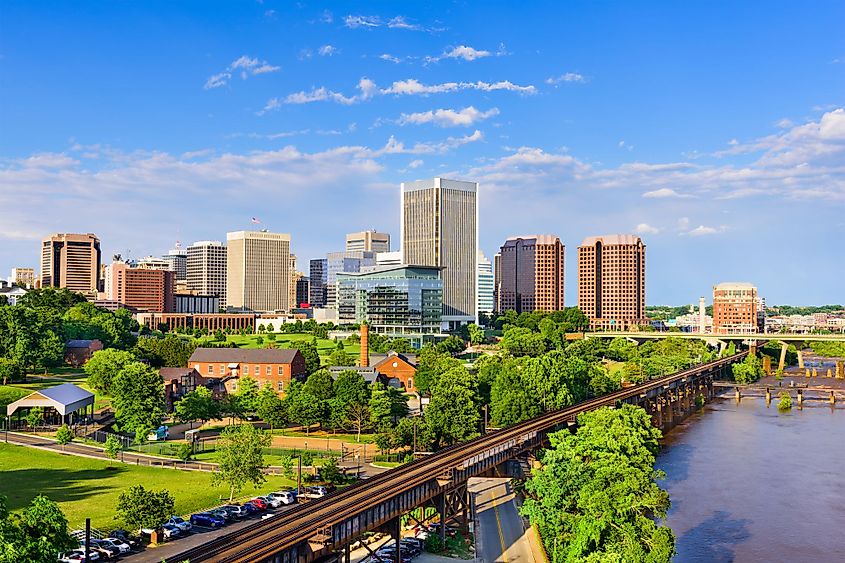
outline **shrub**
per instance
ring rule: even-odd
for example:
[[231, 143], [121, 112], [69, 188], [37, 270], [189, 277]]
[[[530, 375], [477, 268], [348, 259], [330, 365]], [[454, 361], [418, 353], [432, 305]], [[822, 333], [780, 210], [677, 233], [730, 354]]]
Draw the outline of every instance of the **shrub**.
[[778, 403], [778, 411], [787, 411], [791, 410], [792, 406], [792, 400], [789, 394], [783, 391], [780, 395], [780, 399]]

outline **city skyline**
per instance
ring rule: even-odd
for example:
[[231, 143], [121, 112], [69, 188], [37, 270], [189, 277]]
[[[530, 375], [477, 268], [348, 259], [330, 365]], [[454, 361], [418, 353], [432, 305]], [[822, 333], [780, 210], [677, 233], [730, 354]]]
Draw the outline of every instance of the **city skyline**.
[[[130, 249], [133, 258], [164, 255], [176, 241], [221, 240], [226, 232], [254, 228], [252, 216], [271, 231], [290, 233], [302, 272], [309, 260], [342, 248], [344, 234], [372, 228], [399, 240], [399, 184], [433, 176], [479, 182], [480, 248], [490, 258], [505, 238], [527, 232], [553, 232], [571, 249], [586, 237], [613, 232], [641, 235], [649, 250], [646, 304], [691, 304], [722, 280], [752, 281], [772, 305], [841, 302], [845, 263], [835, 235], [845, 229], [842, 212], [845, 207], [845, 48], [835, 32], [845, 13], [841, 4], [820, 2], [810, 14], [799, 6], [706, 6], [569, 7], [546, 4], [530, 13], [505, 8], [489, 16], [483, 28], [472, 27], [473, 7], [452, 5], [386, 7], [363, 4], [347, 8], [289, 7], [269, 1], [202, 13], [202, 25], [188, 25], [197, 14], [189, 3], [157, 13], [151, 8], [5, 4], [0, 73], [5, 78], [0, 152], [0, 271], [38, 266], [38, 242], [54, 232], [97, 233], [106, 257]], [[158, 37], [141, 62], [133, 52], [147, 43], [147, 31]], [[577, 286], [569, 275], [565, 302], [576, 304]], [[566, 272], [576, 272], [575, 253], [568, 253]], [[58, 53], [47, 47], [58, 41], [67, 47]], [[765, 256], [781, 255], [780, 268]]]

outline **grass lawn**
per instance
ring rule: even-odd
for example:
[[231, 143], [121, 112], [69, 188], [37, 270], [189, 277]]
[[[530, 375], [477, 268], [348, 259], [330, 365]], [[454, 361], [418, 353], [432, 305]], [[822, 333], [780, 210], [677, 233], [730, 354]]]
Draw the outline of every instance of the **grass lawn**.
[[[156, 490], [166, 488], [172, 493], [176, 501], [176, 513], [186, 514], [215, 505], [229, 491], [223, 487], [211, 487], [211, 473], [136, 466], [61, 454], [42, 450], [0, 443], [0, 493], [8, 498], [8, 505], [11, 510], [20, 510], [40, 493], [59, 503], [68, 519], [71, 530], [84, 527], [85, 517], [91, 517], [93, 527], [110, 529], [118, 524], [113, 519], [118, 495], [136, 483]], [[278, 476], [267, 476], [266, 482], [259, 490], [247, 485], [242, 494], [253, 496], [261, 492], [269, 492], [294, 485], [294, 481]]]
[[[253, 334], [248, 336], [234, 335], [227, 335], [227, 342], [232, 342], [243, 348], [264, 348], [268, 342], [268, 334]], [[313, 337], [309, 334], [299, 334], [275, 333], [276, 338], [275, 343], [277, 347], [290, 347], [291, 342], [307, 341], [310, 342]], [[333, 340], [318, 338], [317, 341], [318, 352], [323, 359], [330, 355], [336, 348], [337, 343]], [[360, 345], [356, 343], [349, 343], [344, 341], [345, 351], [357, 359], [360, 352]], [[204, 344], [212, 344], [215, 342], [209, 337], [203, 337], [197, 340], [201, 346]], [[263, 343], [259, 344], [259, 338], [263, 339]]]
[[374, 443], [376, 435], [363, 433], [358, 442], [356, 434], [342, 433], [334, 433], [322, 431], [312, 431], [309, 433], [302, 431], [297, 431], [282, 429], [275, 429], [272, 431], [273, 435], [296, 437], [307, 439], [309, 438], [337, 440], [352, 443]]
[[2, 415], [5, 416], [5, 407], [9, 404], [31, 393], [32, 392], [13, 385], [0, 385], [0, 407], [2, 407]]

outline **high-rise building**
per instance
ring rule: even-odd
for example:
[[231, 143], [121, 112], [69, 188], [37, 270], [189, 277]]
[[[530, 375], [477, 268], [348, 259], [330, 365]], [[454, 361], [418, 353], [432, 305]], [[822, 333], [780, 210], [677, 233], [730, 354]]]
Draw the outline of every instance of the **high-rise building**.
[[501, 253], [497, 252], [494, 256], [493, 263], [494, 285], [494, 302], [498, 308], [498, 301], [499, 287], [501, 283]]
[[325, 308], [327, 300], [327, 287], [328, 263], [327, 259], [312, 259], [310, 262], [309, 276], [310, 280], [309, 301], [312, 307], [317, 308]]
[[479, 313], [491, 313], [496, 310], [494, 291], [495, 285], [492, 264], [480, 250], [477, 261], [477, 281], [478, 285], [477, 296], [477, 309]]
[[478, 183], [440, 178], [403, 183], [401, 187], [401, 245], [404, 264], [410, 264], [440, 267], [443, 281], [443, 323], [450, 328], [470, 322], [477, 322], [477, 309], [476, 257], [478, 249]]
[[227, 245], [228, 249], [226, 302], [228, 307], [240, 310], [267, 312], [288, 311], [290, 306], [290, 246], [291, 238], [289, 234], [273, 233], [262, 231], [239, 231], [227, 233]]
[[578, 248], [578, 306], [590, 320], [593, 327], [597, 329], [615, 329], [622, 330], [633, 326], [647, 323], [645, 312], [645, 245], [638, 236], [627, 234], [618, 234], [592, 237], [586, 238]]
[[198, 241], [188, 246], [186, 250], [186, 277], [188, 290], [201, 295], [210, 295], [218, 297], [220, 307], [226, 309], [227, 257], [227, 247], [219, 241]]
[[420, 347], [425, 342], [432, 340], [441, 333], [442, 299], [442, 282], [440, 278], [440, 268], [408, 265], [379, 268], [368, 272], [338, 274], [338, 321], [345, 324], [368, 322], [370, 332], [381, 334], [390, 338], [406, 338], [416, 347]]
[[402, 251], [391, 251], [389, 252], [380, 252], [376, 254], [376, 267], [393, 266], [397, 266], [402, 264]]
[[298, 307], [298, 304], [296, 300], [296, 289], [299, 278], [303, 276], [302, 272], [297, 272], [296, 267], [296, 256], [291, 253], [289, 261], [289, 286], [288, 311]]
[[749, 283], [721, 283], [713, 286], [713, 332], [717, 334], [749, 334], [756, 333], [758, 329], [758, 306], [759, 302], [756, 287]]
[[175, 280], [175, 273], [164, 269], [157, 269], [146, 267], [131, 267], [123, 262], [113, 262], [107, 269], [105, 288], [106, 299], [119, 302], [127, 307], [142, 312], [154, 312], [158, 313], [171, 312], [175, 310], [174, 290]]
[[356, 273], [372, 269], [376, 264], [376, 253], [368, 251], [347, 251], [343, 252], [333, 252], [327, 253], [326, 299], [325, 307], [335, 307], [337, 294], [337, 276], [341, 273]]
[[85, 234], [55, 234], [43, 240], [41, 250], [41, 287], [61, 287], [74, 291], [92, 295], [97, 292], [100, 286], [100, 270], [101, 258], [100, 241], [93, 233]]
[[346, 251], [388, 252], [390, 251], [390, 235], [386, 233], [381, 233], [373, 230], [351, 233], [346, 235]]
[[183, 282], [187, 280], [187, 255], [185, 250], [181, 248], [180, 242], [177, 242], [174, 248], [168, 251], [166, 255], [162, 256], [162, 259], [168, 262], [170, 270], [174, 272], [176, 277], [176, 282]]
[[564, 309], [564, 289], [565, 247], [557, 236], [550, 235], [533, 235], [521, 237], [510, 237], [500, 248], [500, 282], [498, 288], [498, 310], [502, 312], [515, 309], [516, 313], [538, 311], [558, 311]]
[[300, 276], [296, 284], [296, 307], [298, 308], [301, 304], [309, 303], [310, 295], [310, 282], [309, 277], [300, 272]]
[[149, 256], [145, 257], [138, 260], [136, 266], [143, 269], [170, 270], [170, 262], [162, 258], [154, 257], [156, 256]]
[[8, 282], [11, 284], [26, 288], [32, 288], [35, 284], [35, 270], [32, 268], [12, 268]]

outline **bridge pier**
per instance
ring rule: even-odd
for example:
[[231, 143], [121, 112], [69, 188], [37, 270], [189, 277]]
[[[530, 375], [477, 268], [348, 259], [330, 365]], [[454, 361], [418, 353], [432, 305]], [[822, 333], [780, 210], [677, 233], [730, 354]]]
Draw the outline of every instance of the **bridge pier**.
[[802, 349], [797, 351], [798, 365], [799, 369], [805, 369], [805, 368]]
[[785, 362], [788, 349], [787, 343], [785, 341], [781, 343], [782, 345], [779, 362], [778, 367], [778, 371], [782, 372], [785, 368]]
[[771, 357], [767, 355], [763, 355], [763, 369], [765, 374], [768, 375], [772, 375], [772, 362]]
[[836, 377], [837, 379], [841, 379], [845, 378], [845, 361], [841, 360], [840, 360], [836, 362]]

